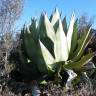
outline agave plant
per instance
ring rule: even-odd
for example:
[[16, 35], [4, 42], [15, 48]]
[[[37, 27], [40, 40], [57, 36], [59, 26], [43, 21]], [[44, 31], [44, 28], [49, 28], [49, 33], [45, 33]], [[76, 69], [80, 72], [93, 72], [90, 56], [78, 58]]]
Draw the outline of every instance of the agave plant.
[[[90, 27], [88, 32], [84, 32], [79, 38], [78, 33], [78, 20], [75, 19], [75, 15], [73, 13], [72, 15], [69, 26], [68, 26], [66, 21], [66, 17], [62, 20], [60, 15], [57, 9], [56, 9], [54, 13], [52, 14], [50, 18], [49, 19], [46, 13], [41, 14], [41, 16], [38, 24], [36, 19], [32, 19], [32, 24], [26, 27], [25, 25], [23, 29], [21, 32], [21, 48], [19, 51], [20, 55], [20, 59], [22, 62], [20, 69], [20, 71], [24, 74], [30, 74], [31, 77], [34, 77], [34, 79], [39, 79], [39, 81], [42, 77], [42, 80], [46, 80], [46, 77], [51, 77], [55, 80], [60, 80], [67, 79], [62, 75], [65, 71], [69, 75], [69, 79], [68, 77], [67, 82], [71, 82], [69, 81], [72, 80], [76, 77], [80, 77], [80, 74], [86, 72], [86, 70], [89, 70], [89, 67], [86, 67], [88, 63], [92, 58], [94, 55], [94, 53], [90, 51], [90, 52], [84, 55], [85, 54], [83, 54], [86, 47], [90, 41], [91, 39], [91, 31], [90, 33], [91, 28]], [[60, 79], [55, 79], [58, 78]]]

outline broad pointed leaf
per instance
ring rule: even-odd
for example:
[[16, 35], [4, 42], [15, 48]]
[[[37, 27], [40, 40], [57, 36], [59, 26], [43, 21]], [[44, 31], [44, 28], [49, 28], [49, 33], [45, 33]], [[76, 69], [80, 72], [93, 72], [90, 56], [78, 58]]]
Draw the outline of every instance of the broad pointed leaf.
[[77, 45], [77, 41], [78, 29], [77, 20], [76, 20], [73, 27], [74, 27], [73, 30], [72, 38], [71, 45], [70, 53], [68, 54], [70, 54], [69, 58], [73, 58], [73, 54], [75, 50]]
[[51, 42], [53, 41], [49, 39], [51, 38], [46, 37], [44, 38], [40, 38], [40, 40], [43, 44], [43, 45], [47, 46], [46, 47], [54, 58], [55, 58], [54, 51], [54, 42]]
[[56, 62], [61, 61], [66, 61], [67, 60], [69, 55], [68, 50], [67, 39], [63, 30], [63, 28], [61, 20], [59, 20], [59, 24], [56, 34], [56, 36], [54, 44], [54, 50], [56, 61]]
[[39, 33], [41, 38], [44, 37], [48, 36], [54, 43], [55, 34], [54, 29], [48, 18], [46, 14], [45, 14], [41, 15], [41, 16], [39, 24], [39, 30], [40, 32]]
[[35, 62], [36, 60], [35, 56], [36, 58], [37, 56], [37, 50], [39, 50], [38, 46], [36, 45], [32, 37], [31, 38], [31, 34], [29, 30], [28, 29], [27, 27], [25, 30], [24, 38], [24, 42], [25, 48], [27, 55], [31, 60]]
[[32, 19], [31, 21], [31, 25], [29, 27], [30, 32], [33, 39], [36, 41], [38, 40], [38, 34], [37, 27], [36, 22], [37, 24], [36, 19]]
[[72, 38], [74, 27], [75, 19], [75, 15], [73, 13], [71, 19], [70, 24], [68, 30], [67, 37], [68, 47], [70, 53], [71, 47]]
[[52, 20], [50, 20], [52, 25], [54, 26], [59, 19], [60, 19], [60, 15], [58, 9], [55, 9], [55, 12], [52, 14], [51, 19]]
[[47, 67], [50, 67], [48, 68], [52, 69], [50, 65], [54, 63], [54, 58], [53, 57], [48, 50], [39, 39], [41, 50], [42, 54]]
[[71, 63], [66, 64], [68, 65], [64, 65], [64, 68], [76, 70], [74, 71], [83, 71], [81, 69], [91, 60], [94, 55], [94, 53], [88, 53], [88, 54], [84, 56], [79, 60], [81, 61], [75, 62], [74, 61]]
[[82, 37], [78, 40], [78, 47], [76, 51], [74, 52], [75, 56], [73, 59], [77, 61], [78, 60], [80, 59], [84, 51], [84, 50], [88, 44], [91, 39], [90, 31], [91, 29], [90, 27], [89, 31], [84, 33]]

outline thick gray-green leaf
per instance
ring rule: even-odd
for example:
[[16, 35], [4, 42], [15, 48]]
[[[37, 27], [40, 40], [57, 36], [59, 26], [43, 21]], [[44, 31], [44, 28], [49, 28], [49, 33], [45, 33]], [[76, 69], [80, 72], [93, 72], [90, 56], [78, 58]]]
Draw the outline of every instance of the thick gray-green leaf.
[[92, 53], [89, 53], [81, 58], [78, 62], [74, 62], [74, 61], [70, 63], [69, 63], [66, 65], [64, 65], [64, 68], [76, 70], [74, 71], [78, 70], [76, 71], [83, 71], [81, 69], [91, 60], [94, 55], [94, 53], [90, 52]]
[[59, 20], [59, 24], [56, 34], [56, 36], [54, 44], [54, 50], [56, 62], [61, 61], [67, 61], [69, 55], [68, 50], [67, 39], [63, 30], [63, 28], [61, 20]]
[[36, 59], [33, 57], [37, 57], [37, 51], [35, 50], [39, 50], [32, 37], [31, 38], [31, 34], [29, 30], [28, 29], [28, 28], [25, 29], [24, 38], [24, 42], [25, 48], [27, 55], [31, 60], [35, 62]]
[[48, 50], [39, 39], [41, 50], [42, 54], [46, 64], [46, 66], [52, 70], [51, 66], [50, 65], [54, 63], [54, 58], [53, 57]]
[[44, 37], [48, 36], [54, 43], [55, 35], [54, 29], [47, 16], [47, 14], [42, 14], [39, 22], [39, 30], [38, 28], [39, 32], [41, 38]]
[[47, 16], [46, 14], [45, 16], [45, 21], [46, 31], [49, 38], [54, 42], [55, 36], [55, 34], [54, 29]]
[[53, 57], [55, 58], [54, 51], [54, 42], [51, 42], [53, 41], [49, 39], [51, 38], [46, 37], [44, 38], [40, 38], [40, 40], [43, 44], [45, 47], [46, 45], [46, 47]]
[[55, 9], [55, 12], [52, 14], [51, 19], [52, 20], [50, 20], [52, 25], [54, 26], [59, 19], [60, 19], [60, 15], [58, 9]]
[[67, 36], [67, 40], [69, 52], [70, 52], [72, 39], [73, 32], [75, 20], [75, 15], [73, 13], [70, 21], [70, 24], [68, 30]]
[[75, 50], [77, 45], [77, 41], [78, 29], [77, 20], [76, 20], [73, 27], [74, 27], [73, 30], [72, 39], [71, 43], [71, 47], [69, 55], [71, 55], [68, 57], [70, 58], [68, 59], [73, 58], [73, 54]]
[[75, 57], [73, 59], [77, 61], [78, 60], [80, 59], [84, 51], [84, 50], [88, 44], [91, 38], [91, 37], [90, 33], [91, 27], [87, 33], [86, 31], [78, 41], [78, 47], [74, 53]]
[[32, 37], [36, 42], [38, 39], [38, 34], [37, 27], [36, 22], [37, 24], [36, 19], [32, 19], [31, 21], [31, 25], [29, 27], [30, 32], [31, 32]]

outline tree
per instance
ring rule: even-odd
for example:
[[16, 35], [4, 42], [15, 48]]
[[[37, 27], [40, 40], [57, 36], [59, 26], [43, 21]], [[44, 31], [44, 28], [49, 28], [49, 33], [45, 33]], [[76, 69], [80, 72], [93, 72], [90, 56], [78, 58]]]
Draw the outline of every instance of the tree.
[[7, 32], [13, 31], [12, 30], [12, 29], [16, 20], [19, 18], [23, 7], [23, 0], [0, 0], [0, 34], [1, 36], [5, 34]]
[[5, 63], [5, 68], [8, 62], [8, 60], [7, 60], [11, 50], [12, 49], [14, 40], [13, 41], [14, 37], [13, 39], [14, 33], [14, 28], [13, 30], [15, 22], [20, 16], [23, 8], [23, 0], [0, 0], [0, 46], [1, 44], [0, 49], [1, 54], [2, 52], [3, 60], [2, 58], [4, 65]]

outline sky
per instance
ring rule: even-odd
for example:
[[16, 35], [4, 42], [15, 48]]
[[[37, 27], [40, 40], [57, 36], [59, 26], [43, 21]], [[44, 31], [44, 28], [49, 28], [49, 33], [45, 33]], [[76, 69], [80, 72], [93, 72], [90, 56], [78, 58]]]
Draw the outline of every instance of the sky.
[[73, 12], [74, 12], [77, 18], [78, 18], [82, 15], [86, 15], [90, 18], [94, 19], [94, 23], [93, 26], [96, 30], [96, 0], [25, 0], [24, 2], [24, 6], [22, 14], [21, 12], [21, 17], [19, 19], [18, 21], [17, 19], [16, 26], [18, 29], [23, 28], [21, 27], [25, 24], [30, 24], [31, 18], [33, 17], [37, 17], [35, 18], [39, 19], [41, 13], [43, 12], [47, 12], [48, 16], [52, 15], [50, 14], [56, 9], [54, 8], [58, 8], [59, 11], [62, 12], [62, 17], [66, 16], [67, 20], [69, 21]]

